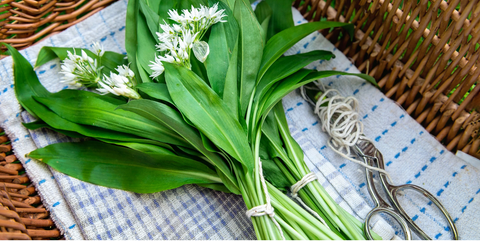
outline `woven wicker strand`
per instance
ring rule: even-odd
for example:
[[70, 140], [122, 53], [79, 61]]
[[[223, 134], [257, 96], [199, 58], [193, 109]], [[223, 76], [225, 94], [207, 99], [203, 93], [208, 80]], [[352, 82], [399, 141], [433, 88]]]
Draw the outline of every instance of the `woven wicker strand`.
[[62, 237], [49, 215], [48, 211], [44, 208], [40, 197], [31, 183], [23, 168], [12, 151], [10, 142], [5, 135], [1, 135], [0, 138], [0, 153], [0, 239], [4, 240], [9, 239], [60, 239]]
[[332, 1], [310, 0], [302, 1], [298, 0], [293, 3], [307, 20], [318, 21], [323, 18], [343, 22], [347, 20], [355, 25], [355, 37], [353, 42], [339, 30], [322, 33], [350, 58], [360, 70], [376, 78], [383, 92], [404, 107], [406, 111], [422, 125], [451, 151], [461, 150], [480, 158], [479, 146], [480, 142], [478, 131], [480, 127], [480, 116], [476, 111], [480, 105], [480, 86], [476, 85], [480, 75], [480, 68], [477, 68], [480, 52], [477, 45], [480, 39], [480, 1], [470, 0], [430, 1], [426, 0], [414, 1], [392, 0], [340, 0]]
[[102, 9], [109, 4], [116, 0], [72, 0], [68, 1], [46, 0], [27, 0], [21, 1], [15, 0], [4, 0], [0, 2], [0, 42], [8, 43], [18, 49], [30, 46], [42, 38], [59, 32], [87, 18]]

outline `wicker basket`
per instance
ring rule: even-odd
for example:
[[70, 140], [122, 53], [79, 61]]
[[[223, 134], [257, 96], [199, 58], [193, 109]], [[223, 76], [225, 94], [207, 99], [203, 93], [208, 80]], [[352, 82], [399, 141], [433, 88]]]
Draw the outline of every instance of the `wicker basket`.
[[296, 0], [293, 5], [298, 8], [305, 18], [311, 21], [318, 21], [325, 18], [331, 21], [352, 22], [355, 26], [355, 37], [353, 42], [338, 29], [324, 33], [331, 42], [356, 64], [359, 70], [375, 77], [386, 96], [394, 100], [400, 105], [451, 151], [461, 150], [479, 158], [480, 140], [478, 130], [480, 126], [480, 115], [477, 111], [480, 104], [480, 86], [476, 86], [480, 73], [480, 68], [477, 68], [479, 55], [480, 25], [480, 5], [478, 0], [438, 0], [434, 1], [422, 0], [418, 1], [388, 0]]
[[8, 43], [17, 48], [24, 48], [33, 44], [43, 37], [57, 33], [87, 18], [102, 9], [115, 0], [67, 0], [62, 1], [52, 0], [4, 0], [0, 2], [0, 42]]
[[60, 232], [55, 226], [47, 211], [43, 206], [40, 197], [36, 192], [35, 187], [31, 183], [23, 168], [22, 164], [18, 161], [16, 156], [12, 152], [10, 142], [4, 132], [0, 137], [0, 232], [0, 239], [4, 240], [9, 239], [57, 239], [61, 238]]

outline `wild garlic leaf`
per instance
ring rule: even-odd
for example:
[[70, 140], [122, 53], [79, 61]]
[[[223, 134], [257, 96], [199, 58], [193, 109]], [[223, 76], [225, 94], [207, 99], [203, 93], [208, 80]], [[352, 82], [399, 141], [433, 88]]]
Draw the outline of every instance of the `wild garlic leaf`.
[[[145, 18], [148, 28], [149, 29], [152, 36], [156, 36], [156, 32], [159, 32], [159, 28], [160, 22], [159, 15], [151, 8], [150, 8], [145, 0], [139, 0], [139, 8], [140, 10], [143, 14]], [[154, 38], [154, 39], [158, 42], [157, 38]], [[152, 2], [154, 1], [150, 1], [148, 2]]]
[[78, 179], [95, 184], [139, 193], [150, 193], [173, 189], [186, 184], [205, 183], [221, 183], [221, 181], [214, 171], [197, 161], [169, 154], [148, 154], [127, 148], [104, 143], [96, 141], [87, 141], [78, 143], [59, 143], [50, 145], [44, 148], [38, 149], [30, 153], [29, 157], [39, 160], [49, 165], [53, 168], [61, 172]]
[[261, 65], [257, 79], [260, 80], [273, 63], [283, 54], [290, 48], [299, 41], [308, 35], [317, 30], [328, 28], [339, 27], [343, 27], [348, 30], [350, 35], [353, 36], [353, 24], [334, 22], [310, 22], [286, 29], [279, 33], [273, 36], [266, 44], [261, 62]]
[[238, 0], [235, 2], [234, 15], [237, 20], [240, 29], [239, 50], [239, 74], [240, 78], [239, 83], [239, 93], [240, 111], [242, 117], [245, 114], [251, 97], [252, 92], [256, 83], [257, 74], [259, 70], [265, 43], [263, 30], [257, 20], [248, 0]]
[[67, 98], [58, 98], [54, 95], [48, 98], [33, 97], [38, 101], [66, 120], [79, 124], [97, 127], [118, 132], [121, 132], [175, 145], [179, 145], [189, 147], [190, 145], [173, 131], [167, 127], [160, 125], [134, 113], [117, 109], [118, 105], [112, 104], [94, 96], [78, 96]]
[[[223, 3], [220, 2], [218, 6], [221, 9], [225, 9], [226, 18], [226, 22], [220, 22], [212, 26], [211, 29], [208, 41], [208, 45], [210, 46], [210, 53], [205, 61], [205, 65], [210, 85], [215, 92], [222, 98], [224, 99], [224, 95], [223, 95], [226, 83], [225, 84], [227, 75], [234, 51], [238, 42], [239, 28], [236, 20], [233, 15], [232, 11]], [[237, 77], [235, 74], [235, 81]], [[237, 89], [236, 85], [234, 89]]]
[[[185, 122], [180, 113], [169, 106], [161, 103], [149, 100], [135, 100], [118, 107], [121, 109], [130, 111], [163, 125], [168, 127], [176, 132], [186, 140], [196, 150], [203, 154], [212, 165], [216, 166], [231, 183], [236, 183], [236, 179], [223, 159], [218, 155], [205, 147], [205, 141], [197, 130]], [[236, 193], [236, 184], [233, 184], [235, 187], [231, 187], [226, 184], [232, 192]]]
[[312, 71], [305, 76], [301, 79], [297, 78], [288, 78], [284, 81], [279, 84], [268, 98], [264, 105], [262, 110], [262, 114], [264, 113], [268, 113], [269, 110], [285, 96], [292, 91], [298, 88], [303, 85], [307, 84], [315, 80], [332, 76], [339, 75], [356, 76], [368, 80], [374, 79], [372, 77], [365, 74], [359, 74], [349, 73], [338, 71]]
[[[133, 0], [128, 2], [127, 7], [126, 15], [125, 32], [125, 47], [127, 54], [128, 60], [130, 64], [129, 67], [134, 72], [135, 76], [139, 76], [138, 66], [137, 61], [137, 49], [138, 43], [137, 28], [137, 24], [139, 12], [139, 1]], [[137, 83], [140, 83], [141, 80], [137, 80]]]
[[267, 33], [267, 40], [274, 36], [276, 34], [284, 30], [294, 26], [294, 23], [292, 13], [292, 0], [265, 0], [264, 2], [268, 4], [271, 9], [272, 13]]
[[245, 133], [236, 116], [233, 116], [228, 107], [214, 91], [202, 80], [191, 71], [181, 66], [173, 64], [165, 63], [166, 75], [166, 81], [169, 92], [177, 108], [206, 136], [217, 146], [225, 151], [234, 158], [245, 166], [248, 170], [252, 170], [254, 162], [252, 152], [249, 146]]
[[[150, 76], [153, 72], [149, 66], [151, 64], [150, 61], [154, 61], [157, 51], [155, 46], [157, 42], [156, 41], [156, 36], [153, 36], [149, 29], [148, 30], [147, 21], [145, 15], [140, 12], [137, 17], [137, 47], [137, 63], [139, 63]], [[142, 78], [142, 82], [152, 82], [151, 78], [146, 79]]]
[[106, 143], [127, 147], [134, 150], [140, 151], [146, 153], [156, 153], [165, 154], [176, 155], [173, 148], [169, 145], [168, 144], [149, 140], [151, 141], [148, 143], [134, 142], [120, 141], [104, 139], [98, 139]]
[[170, 96], [167, 89], [166, 84], [162, 83], [155, 83], [151, 82], [149, 83], [142, 83], [136, 86], [138, 90], [139, 90], [147, 95], [152, 98], [157, 99], [155, 100], [160, 100], [173, 104], [173, 101]]
[[268, 70], [257, 85], [255, 96], [256, 100], [261, 98], [268, 89], [275, 83], [293, 74], [299, 70], [303, 68], [314, 61], [319, 60], [329, 60], [334, 56], [332, 52], [321, 50], [316, 50], [305, 53], [287, 56], [283, 56], [276, 60]]

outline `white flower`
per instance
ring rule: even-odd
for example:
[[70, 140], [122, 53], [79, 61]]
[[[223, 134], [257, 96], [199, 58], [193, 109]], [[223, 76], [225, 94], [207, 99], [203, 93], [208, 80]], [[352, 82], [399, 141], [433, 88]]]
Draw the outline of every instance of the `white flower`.
[[226, 20], [221, 19], [226, 16], [224, 13], [224, 9], [217, 11], [218, 9], [218, 3], [216, 3], [213, 7], [208, 9], [208, 13], [206, 13], [206, 18], [209, 19], [213, 20], [213, 24], [220, 22], [226, 22]]
[[102, 45], [98, 42], [94, 42], [92, 45], [93, 51], [97, 56], [102, 57], [104, 55], [105, 51]]
[[164, 68], [162, 61], [177, 63], [191, 69], [190, 58], [190, 54], [193, 48], [195, 57], [201, 62], [205, 61], [210, 51], [207, 43], [201, 40], [209, 27], [218, 22], [227, 22], [221, 18], [225, 17], [224, 10], [218, 10], [218, 3], [210, 8], [202, 5], [198, 8], [192, 7], [190, 10], [184, 9], [181, 14], [173, 10], [168, 10], [169, 18], [179, 24], [168, 25], [164, 20], [164, 24], [160, 24], [161, 33], [156, 32], [159, 42], [156, 46], [158, 51], [162, 53], [166, 57], [156, 57], [149, 66], [153, 72], [151, 75], [152, 78], [156, 78], [164, 72]]
[[150, 64], [149, 66], [153, 72], [150, 76], [151, 78], [155, 78], [162, 74], [163, 73], [165, 69], [162, 62], [161, 61], [159, 57], [157, 57], [156, 56], [155, 61], [149, 61], [153, 64]]
[[133, 89], [133, 85], [127, 77], [113, 73], [110, 73], [110, 77], [105, 75], [103, 79], [98, 82], [100, 88], [96, 90], [103, 94], [111, 93], [118, 96], [123, 96], [132, 99], [139, 99], [140, 95]]
[[184, 21], [184, 17], [181, 15], [179, 15], [177, 11], [173, 10], [169, 10], [168, 13], [170, 19], [179, 23], [180, 23]]
[[94, 62], [94, 60], [90, 57], [88, 56], [84, 50], [81, 51], [82, 56], [81, 58], [82, 60], [91, 64], [95, 63]]
[[124, 76], [128, 78], [134, 78], [134, 73], [129, 67], [125, 65], [120, 65], [122, 66], [117, 66], [116, 71], [117, 71], [119, 75]]
[[97, 67], [97, 62], [87, 55], [85, 51], [81, 50], [81, 56], [71, 52], [67, 50], [67, 58], [63, 62], [61, 66], [62, 71], [59, 72], [64, 75], [61, 82], [78, 87], [85, 86], [90, 87], [96, 85], [99, 79], [100, 68]]

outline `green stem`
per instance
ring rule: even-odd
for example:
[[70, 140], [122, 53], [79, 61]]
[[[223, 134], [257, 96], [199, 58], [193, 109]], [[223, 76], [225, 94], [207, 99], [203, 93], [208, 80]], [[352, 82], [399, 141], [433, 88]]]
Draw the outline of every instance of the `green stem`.
[[312, 239], [330, 239], [340, 240], [341, 238], [329, 229], [318, 220], [306, 211], [292, 200], [269, 183], [267, 183], [272, 199], [272, 203], [276, 209], [292, 222], [297, 222], [303, 229], [308, 231], [315, 235], [315, 237], [309, 237]]

